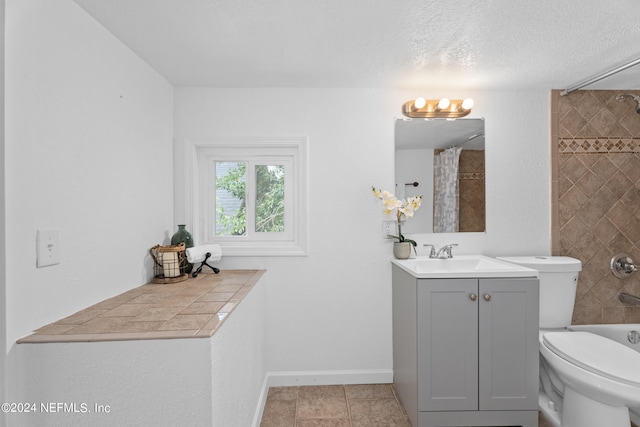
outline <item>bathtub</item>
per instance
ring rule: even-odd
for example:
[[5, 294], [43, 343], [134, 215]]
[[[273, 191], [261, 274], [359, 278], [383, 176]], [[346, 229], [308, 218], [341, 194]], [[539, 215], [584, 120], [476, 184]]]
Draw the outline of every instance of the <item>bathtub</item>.
[[585, 331], [600, 335], [618, 342], [627, 346], [639, 352], [640, 352], [640, 342], [632, 343], [629, 339], [629, 334], [634, 335], [633, 331], [637, 332], [638, 339], [640, 340], [640, 324], [595, 324], [593, 325], [572, 325], [568, 327], [569, 330], [576, 331]]
[[[569, 330], [576, 331], [584, 331], [600, 335], [612, 340], [616, 341], [629, 347], [640, 353], [640, 324], [595, 324], [593, 325], [573, 325], [568, 327]], [[630, 408], [630, 418], [635, 424], [640, 425], [640, 408]]]

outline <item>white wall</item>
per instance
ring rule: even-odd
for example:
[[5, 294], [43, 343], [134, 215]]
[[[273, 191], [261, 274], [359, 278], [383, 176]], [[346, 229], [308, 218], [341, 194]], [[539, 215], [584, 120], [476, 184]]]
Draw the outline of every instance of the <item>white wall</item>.
[[[406, 149], [396, 151], [395, 156], [396, 186], [395, 189], [395, 196], [402, 198], [411, 197], [419, 195], [423, 197], [421, 206], [411, 219], [404, 222], [401, 230], [403, 234], [413, 234], [421, 230], [433, 230], [433, 195], [434, 169], [433, 165], [434, 159], [434, 149]], [[416, 181], [420, 184], [418, 187], [408, 186], [403, 186], [402, 184], [408, 183]], [[388, 190], [393, 192], [393, 188]]]
[[[172, 208], [173, 179], [172, 168], [172, 132], [173, 87], [70, 0], [6, 0], [6, 131], [5, 135], [6, 271], [6, 342], [9, 355], [16, 339], [37, 328], [111, 296], [144, 283], [150, 278], [149, 248], [175, 232]], [[36, 229], [58, 229], [60, 234], [61, 264], [36, 269]], [[14, 372], [17, 359], [10, 356], [6, 372]]]
[[211, 396], [210, 402], [212, 426], [260, 426], [261, 411], [267, 391], [264, 386], [266, 373], [265, 354], [266, 339], [265, 308], [266, 290], [270, 282], [270, 275], [267, 271], [250, 292], [234, 310], [209, 341], [211, 357], [209, 361], [211, 374], [209, 381]]
[[[176, 89], [175, 117], [177, 190], [184, 185], [184, 159], [182, 142], [186, 138], [214, 136], [309, 136], [309, 256], [289, 258], [224, 258], [223, 268], [267, 267], [270, 277], [267, 298], [267, 366], [270, 371], [318, 371], [351, 370], [366, 371], [391, 367], [391, 350], [389, 338], [391, 332], [390, 289], [383, 277], [391, 278], [387, 264], [390, 249], [379, 242], [381, 212], [371, 196], [370, 185], [388, 185], [393, 182], [393, 118], [395, 107], [387, 92], [371, 90], [307, 90], [285, 89], [244, 90], [188, 89]], [[365, 105], [388, 106], [357, 114], [351, 109], [356, 99]], [[184, 220], [183, 203], [177, 201], [176, 220]], [[254, 104], [245, 112], [249, 100]], [[385, 160], [390, 160], [389, 167], [384, 168]]]
[[[371, 185], [392, 190], [394, 182], [393, 118], [399, 116], [402, 103], [425, 92], [364, 89], [239, 89], [177, 88], [175, 95], [175, 171], [177, 194], [184, 185], [184, 140], [192, 138], [254, 136], [309, 136], [309, 256], [292, 258], [268, 257], [224, 257], [222, 268], [267, 268], [270, 276], [267, 298], [267, 369], [273, 374], [289, 375], [289, 380], [319, 381], [333, 372], [347, 372], [350, 379], [388, 378], [392, 365], [391, 330], [391, 241], [381, 237], [382, 207], [371, 195]], [[429, 97], [472, 97], [477, 101], [472, 116], [486, 118], [487, 152], [487, 233], [415, 235], [419, 243], [459, 243], [458, 253], [512, 254], [549, 253], [549, 95], [545, 92], [479, 92], [475, 93], [440, 90], [429, 93]], [[175, 220], [191, 224], [185, 215], [183, 198], [176, 194]]]
[[[7, 420], [9, 426], [157, 426], [184, 425], [185, 419], [193, 426], [212, 426], [211, 399], [211, 353], [208, 339], [196, 339], [186, 340], [174, 339], [170, 340], [155, 340], [73, 343], [19, 344], [14, 351], [21, 361], [17, 374], [20, 378], [9, 397], [11, 402], [36, 403], [35, 411], [8, 413]], [[54, 406], [54, 410], [49, 412], [41, 407], [41, 403], [67, 403], [68, 408]], [[96, 411], [96, 404], [105, 407], [105, 411]]]
[[[2, 103], [0, 106], [0, 163], [3, 167], [0, 176], [0, 325], [6, 325], [6, 252], [5, 235], [6, 231], [5, 216], [5, 177], [4, 170], [5, 158], [4, 153], [5, 149], [4, 136], [5, 123], [4, 114], [5, 88], [4, 90], [5, 76], [4, 58], [5, 48], [4, 38], [5, 36], [5, 0], [0, 0], [0, 88]], [[6, 401], [5, 397], [6, 377], [5, 373], [6, 351], [6, 331], [4, 327], [0, 327], [0, 385], [0, 401]], [[2, 416], [0, 416], [0, 421], [2, 420]]]

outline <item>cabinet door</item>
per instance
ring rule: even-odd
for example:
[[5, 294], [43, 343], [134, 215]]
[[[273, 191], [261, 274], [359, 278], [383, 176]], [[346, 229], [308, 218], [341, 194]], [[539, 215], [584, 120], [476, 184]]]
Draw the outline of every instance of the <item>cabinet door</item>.
[[420, 411], [478, 410], [478, 301], [476, 297], [478, 289], [478, 279], [419, 279], [418, 284], [418, 311], [417, 315], [418, 355], [418, 403]]
[[479, 406], [481, 410], [536, 410], [538, 402], [538, 369], [539, 287], [537, 279], [479, 279]]

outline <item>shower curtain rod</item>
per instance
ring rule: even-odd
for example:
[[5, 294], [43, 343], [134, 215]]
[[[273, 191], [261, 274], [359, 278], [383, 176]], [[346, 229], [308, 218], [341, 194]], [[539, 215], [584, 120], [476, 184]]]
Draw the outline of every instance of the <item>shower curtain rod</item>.
[[472, 135], [466, 139], [455, 144], [450, 147], [450, 148], [454, 148], [464, 144], [472, 140], [481, 136], [484, 136], [484, 133], [481, 132], [473, 135]]
[[560, 93], [561, 96], [565, 96], [569, 94], [569, 93], [613, 75], [636, 65], [640, 64], [640, 58], [637, 59], [601, 74], [597, 76], [581, 82], [567, 88]]

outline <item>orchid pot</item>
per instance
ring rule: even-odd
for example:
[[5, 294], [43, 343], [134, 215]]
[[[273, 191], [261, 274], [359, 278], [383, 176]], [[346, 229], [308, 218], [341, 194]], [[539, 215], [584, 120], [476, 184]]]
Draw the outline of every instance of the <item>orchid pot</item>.
[[[411, 256], [412, 241], [406, 241], [404, 242], [394, 242], [393, 247], [393, 254], [395, 258], [400, 259], [407, 259]], [[415, 246], [414, 249], [415, 251]]]
[[410, 255], [412, 247], [415, 254], [417, 243], [415, 240], [405, 238], [401, 231], [401, 227], [402, 221], [412, 217], [419, 208], [422, 201], [422, 196], [410, 197], [406, 199], [399, 199], [387, 191], [382, 191], [372, 187], [373, 192], [375, 197], [379, 199], [383, 202], [385, 215], [390, 216], [394, 215], [397, 223], [397, 236], [391, 235], [387, 236], [398, 240], [394, 244], [394, 256], [399, 259], [407, 259]]

